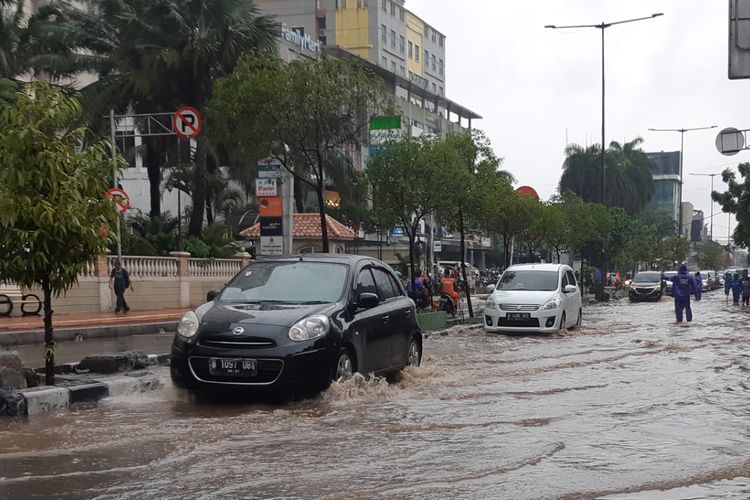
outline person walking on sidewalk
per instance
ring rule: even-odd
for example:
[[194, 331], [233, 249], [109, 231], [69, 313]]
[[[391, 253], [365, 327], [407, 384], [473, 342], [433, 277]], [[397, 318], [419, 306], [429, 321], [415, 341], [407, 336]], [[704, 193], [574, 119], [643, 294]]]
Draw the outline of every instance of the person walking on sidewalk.
[[696, 301], [700, 301], [702, 297], [702, 287], [703, 285], [702, 278], [699, 270], [698, 272], [696, 272], [694, 277], [695, 287], [695, 297]]
[[133, 292], [134, 289], [127, 270], [123, 268], [120, 261], [116, 260], [110, 276], [110, 288], [114, 290], [116, 297], [116, 302], [115, 313], [118, 314], [122, 312], [127, 313], [130, 309], [125, 300], [125, 292], [129, 287]]
[[678, 274], [672, 277], [673, 288], [673, 292], [675, 307], [676, 323], [682, 323], [683, 319], [683, 310], [685, 313], [685, 317], [688, 323], [692, 321], [692, 313], [690, 301], [690, 295], [696, 293], [696, 286], [694, 278], [688, 271], [687, 266], [683, 264], [680, 266]]

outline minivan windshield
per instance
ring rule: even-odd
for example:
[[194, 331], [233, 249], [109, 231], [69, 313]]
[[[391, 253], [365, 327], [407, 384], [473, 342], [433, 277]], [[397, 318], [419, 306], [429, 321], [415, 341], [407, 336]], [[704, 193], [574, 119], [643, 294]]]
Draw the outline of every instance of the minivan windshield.
[[256, 262], [245, 269], [229, 283], [218, 300], [223, 303], [251, 303], [270, 302], [296, 304], [334, 303], [340, 299], [345, 289], [348, 267], [341, 264], [298, 261], [293, 262], [282, 261], [278, 262]]
[[558, 289], [559, 276], [557, 271], [521, 270], [513, 270], [504, 272], [495, 289], [500, 290], [515, 290], [538, 291], [554, 291]]
[[657, 273], [639, 273], [634, 276], [633, 283], [653, 283], [661, 281], [661, 274]]

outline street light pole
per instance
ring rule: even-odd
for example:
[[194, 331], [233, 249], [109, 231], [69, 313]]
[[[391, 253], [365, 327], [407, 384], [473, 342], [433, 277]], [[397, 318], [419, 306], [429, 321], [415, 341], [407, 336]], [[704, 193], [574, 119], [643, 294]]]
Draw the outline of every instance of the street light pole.
[[601, 133], [601, 187], [601, 203], [607, 206], [605, 194], [606, 192], [605, 186], [606, 174], [605, 160], [606, 146], [605, 134], [606, 130], [605, 119], [605, 35], [605, 29], [617, 25], [652, 19], [663, 15], [663, 13], [656, 13], [649, 16], [636, 18], [606, 23], [594, 24], [560, 26], [554, 25], [546, 25], [545, 28], [550, 29], [566, 29], [589, 28], [601, 29], [601, 112], [602, 116]]
[[714, 240], [713, 239], [713, 222], [714, 214], [713, 210], [714, 206], [714, 202], [712, 196], [714, 188], [714, 177], [722, 174], [717, 173], [707, 174], [690, 173], [689, 175], [696, 176], [707, 176], [711, 178], [711, 182], [710, 201], [711, 201], [710, 208], [710, 241]]
[[713, 129], [718, 127], [715, 125], [710, 126], [690, 128], [670, 129], [661, 129], [649, 128], [649, 131], [656, 132], [679, 132], [681, 135], [680, 160], [679, 169], [679, 192], [678, 197], [679, 201], [678, 212], [678, 236], [682, 236], [683, 232], [683, 210], [682, 206], [683, 200], [683, 168], [684, 146], [684, 134], [687, 132]]

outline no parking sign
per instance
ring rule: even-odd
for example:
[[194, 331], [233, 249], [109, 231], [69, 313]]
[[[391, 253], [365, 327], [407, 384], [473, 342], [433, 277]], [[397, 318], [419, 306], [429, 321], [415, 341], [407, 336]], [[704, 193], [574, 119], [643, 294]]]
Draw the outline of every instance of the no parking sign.
[[174, 132], [179, 136], [187, 139], [191, 139], [198, 136], [202, 128], [202, 118], [198, 110], [189, 106], [183, 106], [176, 111], [172, 118]]

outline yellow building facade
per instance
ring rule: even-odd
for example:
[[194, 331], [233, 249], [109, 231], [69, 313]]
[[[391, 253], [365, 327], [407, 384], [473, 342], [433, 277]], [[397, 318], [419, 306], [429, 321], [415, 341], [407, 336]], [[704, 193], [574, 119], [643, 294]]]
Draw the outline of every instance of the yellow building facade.
[[335, 14], [335, 21], [336, 39], [339, 46], [365, 59], [369, 59], [369, 52], [372, 47], [369, 37], [369, 15], [368, 8], [359, 2], [350, 1], [352, 2], [344, 2], [344, 6], [336, 9]]
[[423, 60], [424, 36], [425, 28], [424, 23], [421, 19], [410, 12], [406, 10], [407, 38], [408, 49], [407, 56], [407, 70], [412, 74], [423, 76]]

